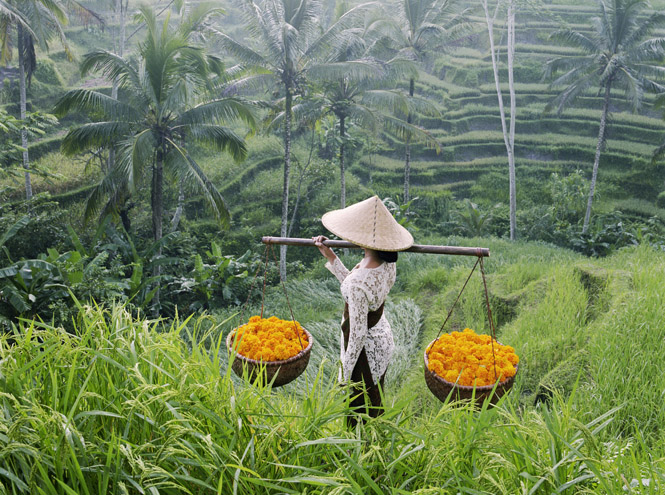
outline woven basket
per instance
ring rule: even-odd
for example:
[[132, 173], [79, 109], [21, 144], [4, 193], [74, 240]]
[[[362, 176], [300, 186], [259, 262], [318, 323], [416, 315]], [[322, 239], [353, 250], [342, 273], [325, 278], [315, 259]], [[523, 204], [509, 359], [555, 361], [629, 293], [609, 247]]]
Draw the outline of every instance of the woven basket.
[[226, 340], [226, 345], [232, 359], [232, 369], [239, 377], [243, 377], [245, 369], [249, 378], [253, 383], [259, 378], [262, 373], [262, 383], [268, 384], [274, 379], [272, 387], [278, 387], [286, 384], [292, 381], [300, 375], [306, 368], [309, 362], [310, 354], [313, 342], [311, 334], [305, 329], [302, 330], [307, 334], [308, 346], [296, 355], [286, 360], [274, 361], [259, 361], [245, 357], [232, 349], [233, 339], [235, 331], [230, 332]]
[[[432, 393], [440, 400], [444, 402], [450, 397], [452, 401], [459, 400], [470, 400], [475, 397], [476, 404], [481, 404], [491, 396], [490, 403], [494, 404], [506, 393], [512, 388], [519, 366], [515, 365], [516, 373], [512, 376], [496, 385], [479, 386], [475, 387], [468, 386], [464, 386], [447, 381], [429, 369], [428, 363], [427, 349], [424, 353], [424, 368], [425, 382]], [[425, 348], [429, 349], [433, 342]]]

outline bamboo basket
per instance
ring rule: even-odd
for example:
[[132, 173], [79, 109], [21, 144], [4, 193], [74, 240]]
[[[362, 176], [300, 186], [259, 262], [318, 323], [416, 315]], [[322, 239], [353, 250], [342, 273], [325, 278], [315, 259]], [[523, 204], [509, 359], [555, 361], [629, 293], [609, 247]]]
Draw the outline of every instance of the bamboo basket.
[[235, 329], [228, 334], [226, 341], [226, 346], [232, 360], [232, 369], [239, 377], [243, 377], [245, 372], [252, 382], [259, 380], [266, 384], [272, 382], [272, 387], [278, 387], [289, 383], [297, 378], [307, 368], [313, 343], [312, 335], [307, 330], [303, 328], [308, 340], [308, 346], [296, 355], [286, 360], [272, 361], [260, 361], [248, 358], [236, 352], [233, 348], [233, 339], [235, 335]]
[[[519, 366], [515, 364], [516, 374], [495, 385], [479, 386], [474, 387], [461, 385], [448, 381], [429, 369], [428, 355], [427, 350], [424, 353], [424, 373], [425, 381], [430, 391], [441, 401], [445, 402], [450, 395], [451, 400], [475, 400], [476, 404], [480, 405], [489, 398], [491, 404], [494, 404], [512, 388]], [[433, 341], [425, 348], [427, 349], [435, 342]]]

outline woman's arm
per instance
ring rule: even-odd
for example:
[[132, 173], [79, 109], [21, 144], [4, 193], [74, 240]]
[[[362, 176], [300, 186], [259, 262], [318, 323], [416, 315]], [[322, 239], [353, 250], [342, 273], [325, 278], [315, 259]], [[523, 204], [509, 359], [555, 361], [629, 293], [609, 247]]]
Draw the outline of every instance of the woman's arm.
[[325, 266], [329, 270], [336, 276], [340, 283], [343, 281], [350, 272], [339, 259], [332, 250], [323, 244], [323, 241], [328, 239], [324, 236], [318, 236], [311, 239], [314, 240], [315, 244], [321, 253], [328, 261]]
[[342, 361], [342, 370], [343, 380], [346, 382], [350, 381], [353, 369], [364, 346], [366, 336], [368, 332], [368, 318], [369, 302], [366, 294], [362, 288], [358, 286], [354, 286], [350, 290], [348, 297], [349, 315], [349, 340]]

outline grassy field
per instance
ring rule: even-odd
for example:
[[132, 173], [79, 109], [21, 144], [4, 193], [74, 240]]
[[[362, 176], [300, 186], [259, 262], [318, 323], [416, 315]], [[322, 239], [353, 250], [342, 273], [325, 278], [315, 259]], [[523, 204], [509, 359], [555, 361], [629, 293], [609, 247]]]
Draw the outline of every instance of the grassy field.
[[[436, 335], [474, 260], [466, 258], [404, 255], [398, 263], [398, 279], [388, 307], [399, 349], [386, 390], [387, 413], [352, 432], [344, 428], [346, 405], [334, 379], [340, 303], [336, 282], [319, 266], [287, 286], [297, 319], [316, 337], [308, 373], [281, 389], [251, 386], [231, 374], [222, 339], [237, 320], [225, 312], [166, 324], [129, 316], [121, 307], [82, 306], [75, 336], [47, 324], [25, 322], [17, 335], [1, 337], [0, 374], [3, 421], [0, 425], [0, 493], [92, 494], [123, 493], [178, 494], [182, 493], [471, 494], [659, 494], [665, 487], [665, 454], [662, 356], [665, 351], [664, 297], [665, 255], [645, 246], [621, 251], [606, 260], [592, 262], [571, 252], [539, 244], [511, 243], [490, 239], [431, 239], [425, 242], [489, 246], [492, 252], [486, 266], [499, 339], [514, 346], [522, 361], [514, 390], [495, 408], [478, 410], [436, 400], [422, 380], [422, 350]], [[467, 326], [487, 332], [480, 278], [474, 275], [446, 331]], [[284, 315], [285, 302], [277, 287], [268, 292], [269, 312]]]

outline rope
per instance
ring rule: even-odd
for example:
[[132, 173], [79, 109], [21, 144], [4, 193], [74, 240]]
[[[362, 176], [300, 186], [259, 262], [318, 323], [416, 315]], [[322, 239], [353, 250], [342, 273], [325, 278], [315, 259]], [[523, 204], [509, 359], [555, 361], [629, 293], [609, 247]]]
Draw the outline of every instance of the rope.
[[[247, 299], [245, 303], [241, 308], [240, 321], [241, 323], [244, 322], [244, 314], [245, 310], [248, 306], [252, 293], [259, 271], [261, 267], [260, 263], [257, 268], [251, 284]], [[268, 245], [266, 245], [266, 251], [265, 249], [266, 259], [265, 263], [267, 266], [268, 249]], [[263, 295], [265, 292], [265, 281], [266, 277], [264, 272], [264, 284]], [[263, 296], [262, 298], [262, 314], [263, 312]]]
[[452, 314], [459, 300], [467, 285], [477, 266], [480, 265], [480, 269], [483, 283], [489, 323], [491, 334], [491, 342], [495, 380], [498, 379], [498, 374], [496, 370], [496, 357], [494, 344], [496, 340], [496, 332], [492, 316], [487, 285], [482, 252], [480, 248], [477, 251], [477, 256], [478, 258], [467, 278], [455, 301], [452, 306], [435, 339], [427, 352], [428, 359], [432, 348], [439, 339], [445, 326]]
[[440, 337], [443, 330], [447, 322], [451, 316], [454, 309], [470, 279], [479, 263], [480, 263], [483, 257], [479, 256], [464, 284], [457, 297], [450, 310], [449, 311], [447, 316], [438, 333], [436, 338], [430, 347], [430, 350], [427, 351], [428, 358], [430, 353], [433, 346]]
[[494, 365], [495, 380], [499, 378], [496, 369], [496, 359], [495, 354], [494, 343], [496, 340], [496, 333], [491, 311], [487, 286], [484, 268], [483, 257], [479, 258], [480, 266], [481, 273], [484, 287], [485, 297], [488, 315], [490, 329], [492, 333], [491, 338], [492, 353], [493, 357]]
[[263, 285], [262, 294], [261, 310], [260, 317], [263, 318], [264, 309], [264, 305], [266, 286], [267, 277], [268, 261], [268, 246], [266, 246], [265, 260], [264, 265], [265, 266], [264, 273]]
[[[302, 342], [294, 316], [293, 312], [288, 296], [284, 281], [280, 276], [280, 280], [283, 290], [292, 319], [294, 325], [294, 329], [298, 338], [299, 342], [301, 346], [301, 350], [304, 350], [305, 348]], [[272, 245], [270, 245], [270, 251], [272, 252], [275, 263], [277, 266], [278, 262], [274, 250], [272, 249]], [[265, 291], [265, 283], [264, 285], [264, 293]], [[266, 263], [267, 266], [267, 260]]]

